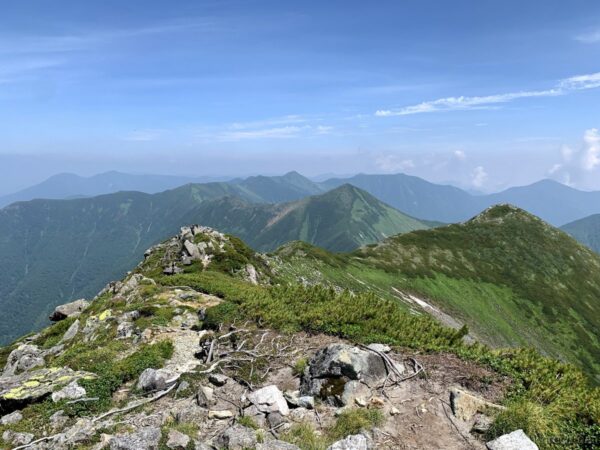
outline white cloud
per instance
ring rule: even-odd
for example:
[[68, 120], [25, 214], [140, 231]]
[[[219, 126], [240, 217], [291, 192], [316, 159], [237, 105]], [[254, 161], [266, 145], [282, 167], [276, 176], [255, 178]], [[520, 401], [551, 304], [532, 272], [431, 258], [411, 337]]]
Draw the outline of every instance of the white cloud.
[[376, 167], [384, 172], [391, 173], [393, 172], [404, 171], [411, 169], [415, 167], [415, 162], [411, 159], [405, 159], [398, 155], [389, 154], [387, 155], [381, 155], [375, 158], [375, 163]]
[[483, 166], [477, 166], [473, 171], [471, 175], [472, 175], [471, 184], [476, 188], [480, 188], [484, 185], [488, 178], [488, 175]]
[[569, 163], [572, 159], [574, 154], [574, 151], [571, 147], [564, 145], [561, 148], [561, 155], [564, 161]]
[[281, 127], [249, 130], [237, 130], [227, 131], [220, 134], [216, 139], [223, 141], [237, 141], [259, 139], [277, 139], [297, 137], [304, 127], [292, 126], [285, 126]]
[[331, 126], [324, 126], [320, 125], [316, 127], [316, 133], [321, 135], [328, 134], [333, 130], [333, 127]]
[[522, 91], [484, 96], [469, 96], [447, 97], [408, 106], [395, 110], [377, 110], [374, 115], [382, 117], [412, 115], [414, 114], [449, 111], [479, 109], [491, 108], [495, 105], [506, 103], [525, 98], [533, 98], [565, 95], [573, 91], [596, 88], [600, 87], [600, 72], [596, 73], [574, 76], [559, 81], [553, 88], [544, 90]]
[[580, 42], [589, 44], [596, 43], [600, 42], [600, 30], [596, 30], [588, 33], [580, 34], [582, 35], [575, 36], [575, 40], [579, 41]]
[[453, 153], [456, 159], [463, 161], [465, 160], [467, 156], [465, 152], [462, 150], [455, 150]]
[[587, 129], [584, 135], [585, 148], [583, 153], [582, 164], [584, 170], [589, 171], [593, 170], [600, 165], [600, 135], [598, 129]]
[[553, 175], [560, 171], [563, 167], [563, 165], [559, 163], [557, 163], [552, 166], [548, 172], [549, 175]]

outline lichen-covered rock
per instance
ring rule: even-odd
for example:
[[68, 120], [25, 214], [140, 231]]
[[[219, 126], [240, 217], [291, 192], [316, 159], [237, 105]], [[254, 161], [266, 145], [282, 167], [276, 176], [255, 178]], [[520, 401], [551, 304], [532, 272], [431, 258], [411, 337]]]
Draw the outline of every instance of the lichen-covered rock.
[[110, 450], [158, 450], [161, 433], [158, 428], [150, 427], [144, 427], [134, 433], [124, 434], [113, 436], [110, 440]]
[[226, 429], [217, 437], [216, 442], [217, 448], [231, 450], [243, 450], [252, 448], [256, 448], [257, 440], [255, 431], [249, 428], [237, 424]]
[[69, 368], [50, 367], [14, 376], [0, 378], [0, 408], [2, 411], [11, 412], [25, 406], [42, 400], [61, 389], [69, 383], [83, 379], [94, 379], [96, 375], [86, 372], [76, 372]]
[[485, 444], [489, 450], [539, 450], [538, 446], [525, 434], [523, 430], [519, 429], [508, 434], [503, 435], [492, 441]]
[[289, 415], [289, 407], [282, 393], [276, 385], [270, 385], [248, 394], [247, 398], [251, 402], [262, 412], [267, 413], [279, 413], [284, 416]]
[[332, 444], [327, 450], [369, 450], [369, 442], [366, 436], [362, 434], [352, 435], [345, 438]]
[[56, 307], [54, 311], [48, 318], [52, 321], [58, 321], [63, 320], [69, 317], [75, 317], [81, 314], [81, 312], [89, 306], [90, 302], [84, 299], [80, 299], [73, 302], [61, 305]]
[[505, 408], [503, 407], [492, 403], [461, 389], [455, 388], [450, 391], [450, 401], [452, 410], [455, 416], [461, 420], [466, 421], [470, 420], [478, 413], [485, 413], [491, 411], [499, 411]]
[[34, 368], [44, 366], [45, 363], [42, 350], [40, 350], [37, 346], [29, 344], [22, 344], [10, 353], [3, 371], [2, 376], [11, 376], [19, 373], [28, 371]]
[[176, 373], [166, 369], [158, 369], [148, 368], [143, 371], [138, 380], [137, 388], [144, 391], [158, 391], [166, 389], [175, 383], [178, 377]]

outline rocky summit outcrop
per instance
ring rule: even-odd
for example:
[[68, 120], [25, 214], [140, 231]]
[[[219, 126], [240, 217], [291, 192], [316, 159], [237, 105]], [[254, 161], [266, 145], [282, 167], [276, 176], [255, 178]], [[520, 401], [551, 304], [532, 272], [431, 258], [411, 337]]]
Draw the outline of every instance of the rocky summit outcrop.
[[63, 320], [69, 317], [75, 317], [81, 314], [82, 311], [89, 306], [89, 302], [84, 299], [80, 299], [69, 303], [57, 306], [53, 312], [48, 318], [53, 321], [58, 321]]

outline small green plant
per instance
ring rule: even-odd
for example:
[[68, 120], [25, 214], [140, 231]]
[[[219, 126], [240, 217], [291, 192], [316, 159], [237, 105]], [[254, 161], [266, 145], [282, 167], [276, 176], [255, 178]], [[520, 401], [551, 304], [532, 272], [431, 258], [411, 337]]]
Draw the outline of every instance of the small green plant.
[[237, 419], [237, 422], [241, 425], [252, 429], [257, 430], [260, 428], [256, 422], [252, 417], [248, 416], [242, 416]]
[[298, 446], [303, 450], [324, 450], [329, 446], [329, 441], [324, 436], [317, 434], [312, 426], [306, 423], [301, 423], [292, 426], [288, 431], [282, 434], [280, 438], [285, 441]]
[[383, 415], [379, 409], [353, 409], [351, 410], [345, 411], [339, 415], [334, 426], [327, 431], [327, 434], [330, 440], [334, 441], [345, 438], [347, 436], [357, 434], [363, 431], [368, 431], [377, 426], [381, 425], [384, 420]]
[[293, 375], [299, 377], [303, 374], [305, 370], [308, 365], [308, 358], [304, 357], [297, 359], [292, 369]]

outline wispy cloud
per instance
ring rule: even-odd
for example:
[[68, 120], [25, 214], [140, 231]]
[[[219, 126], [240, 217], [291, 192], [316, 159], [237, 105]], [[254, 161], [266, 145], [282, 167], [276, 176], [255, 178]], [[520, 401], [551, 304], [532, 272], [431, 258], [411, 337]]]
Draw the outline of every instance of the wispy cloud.
[[259, 129], [249, 130], [234, 130], [222, 132], [216, 136], [218, 141], [235, 141], [259, 139], [277, 139], [297, 137], [304, 127], [292, 126], [285, 126], [283, 127], [279, 127]]
[[483, 187], [486, 182], [488, 178], [488, 174], [483, 166], [478, 166], [473, 170], [472, 175], [471, 183], [475, 188], [479, 188]]
[[600, 72], [595, 73], [575, 76], [561, 80], [553, 87], [549, 89], [539, 90], [522, 91], [484, 96], [469, 96], [447, 97], [408, 106], [395, 110], [377, 110], [375, 115], [381, 117], [410, 115], [424, 113], [478, 109], [483, 109], [525, 98], [532, 98], [558, 96], [565, 95], [573, 91], [596, 88], [600, 87]]
[[599, 43], [600, 41], [600, 30], [596, 30], [589, 32], [578, 35], [574, 37], [574, 39], [580, 42], [588, 44]]

